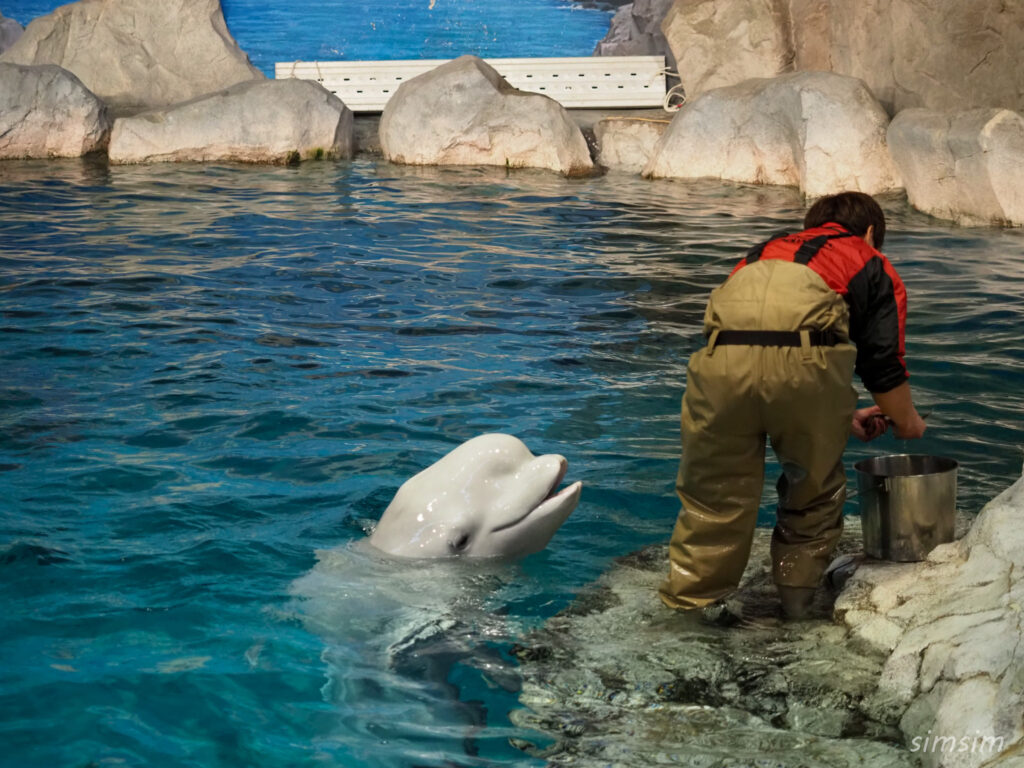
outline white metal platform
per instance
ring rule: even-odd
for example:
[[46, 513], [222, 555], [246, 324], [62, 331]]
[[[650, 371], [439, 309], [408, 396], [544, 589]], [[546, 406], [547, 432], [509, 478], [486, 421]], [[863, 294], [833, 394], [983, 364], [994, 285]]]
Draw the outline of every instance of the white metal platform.
[[[569, 58], [512, 58], [486, 59], [514, 88], [547, 95], [568, 108], [628, 108], [661, 107], [666, 93], [664, 56], [596, 56]], [[334, 93], [354, 112], [380, 112], [402, 82], [444, 64], [448, 60], [397, 60], [393, 61], [365, 61], [279, 62], [275, 64], [275, 79], [297, 78], [317, 81]]]

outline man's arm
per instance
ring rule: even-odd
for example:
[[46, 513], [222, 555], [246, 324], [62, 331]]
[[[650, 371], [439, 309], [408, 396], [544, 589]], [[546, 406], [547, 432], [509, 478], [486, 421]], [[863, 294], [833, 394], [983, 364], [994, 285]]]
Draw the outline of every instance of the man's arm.
[[894, 434], [901, 439], [912, 439], [922, 437], [926, 429], [926, 425], [914, 406], [909, 381], [903, 383], [885, 392], [875, 392], [871, 395], [884, 414], [894, 422]]

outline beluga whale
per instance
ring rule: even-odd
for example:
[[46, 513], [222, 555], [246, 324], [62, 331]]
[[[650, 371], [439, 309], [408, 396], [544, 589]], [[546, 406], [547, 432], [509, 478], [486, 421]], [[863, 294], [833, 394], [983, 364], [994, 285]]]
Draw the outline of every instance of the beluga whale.
[[463, 702], [460, 686], [475, 679], [477, 687], [515, 689], [520, 684], [517, 669], [500, 651], [536, 622], [534, 614], [520, 614], [512, 607], [524, 604], [547, 586], [515, 561], [544, 548], [580, 502], [581, 482], [561, 488], [568, 466], [562, 455], [535, 456], [518, 438], [505, 434], [486, 434], [468, 440], [402, 484], [374, 527], [364, 526], [369, 534], [316, 553], [316, 565], [291, 585], [296, 618], [323, 641], [321, 657], [326, 664], [323, 698], [339, 712], [329, 739], [348, 743], [351, 733], [372, 732], [389, 743], [393, 765], [422, 765], [421, 754], [476, 750], [476, 742], [485, 737], [486, 708], [474, 698]]
[[383, 514], [368, 542], [389, 555], [406, 558], [483, 557], [516, 558], [542, 550], [577, 506], [583, 484], [578, 481], [559, 489], [569, 467], [565, 457], [555, 454], [536, 456], [515, 436], [494, 433], [481, 435], [465, 442], [403, 484]]

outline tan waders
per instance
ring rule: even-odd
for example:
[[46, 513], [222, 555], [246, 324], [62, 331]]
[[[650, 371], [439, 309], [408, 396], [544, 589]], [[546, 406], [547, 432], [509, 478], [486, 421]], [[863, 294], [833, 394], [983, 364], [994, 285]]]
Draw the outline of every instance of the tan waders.
[[[709, 344], [691, 358], [682, 409], [682, 453], [676, 489], [683, 504], [670, 543], [670, 573], [660, 590], [661, 599], [671, 608], [702, 608], [736, 589], [748, 560], [763, 487], [766, 439], [784, 470], [777, 484], [779, 503], [771, 547], [774, 580], [794, 615], [806, 609], [840, 535], [846, 476], [841, 461], [857, 396], [851, 385], [856, 352], [848, 340], [848, 310], [844, 300], [810, 269], [790, 262], [767, 260], [744, 267], [712, 294], [704, 321]], [[811, 334], [800, 335], [801, 346], [716, 344], [721, 330], [829, 330], [838, 334], [842, 343], [813, 347]]]

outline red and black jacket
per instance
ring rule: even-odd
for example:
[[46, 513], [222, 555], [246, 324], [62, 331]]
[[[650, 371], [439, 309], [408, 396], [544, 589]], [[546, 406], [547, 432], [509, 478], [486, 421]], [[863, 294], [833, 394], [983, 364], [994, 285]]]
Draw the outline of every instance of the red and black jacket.
[[885, 256], [838, 223], [830, 223], [795, 234], [782, 234], [752, 248], [732, 273], [760, 259], [779, 259], [805, 265], [819, 275], [829, 287], [845, 299], [850, 311], [850, 339], [857, 346], [856, 372], [870, 392], [887, 392], [909, 378], [905, 363], [906, 290], [901, 279]]

